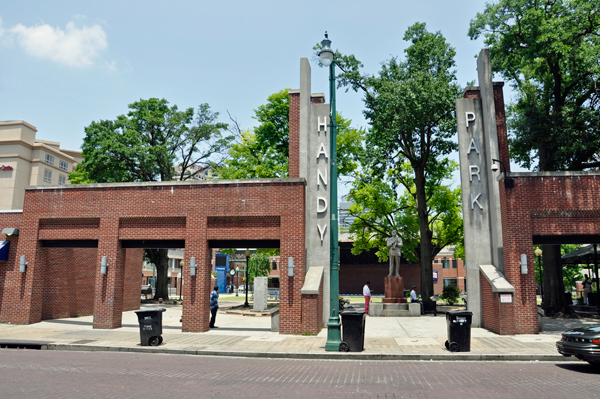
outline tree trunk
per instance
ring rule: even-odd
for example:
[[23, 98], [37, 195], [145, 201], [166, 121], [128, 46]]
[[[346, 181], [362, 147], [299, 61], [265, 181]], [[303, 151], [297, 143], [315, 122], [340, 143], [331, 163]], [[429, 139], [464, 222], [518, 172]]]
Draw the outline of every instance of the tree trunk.
[[565, 294], [561, 260], [561, 249], [560, 245], [542, 245], [543, 255], [542, 254], [543, 279], [543, 285], [544, 299], [543, 308], [546, 316], [552, 316], [560, 312], [570, 314], [571, 310]]
[[[429, 224], [426, 197], [425, 188], [425, 182], [424, 177], [416, 176], [415, 181], [417, 200], [416, 198], [419, 224], [420, 238], [420, 246], [421, 254], [420, 254], [421, 298], [425, 310], [433, 310], [435, 304], [430, 298], [433, 294], [432, 254], [432, 232], [429, 228]], [[416, 169], [414, 174], [417, 174]]]
[[146, 249], [146, 255], [147, 259], [156, 266], [155, 298], [161, 298], [165, 300], [169, 299], [168, 286], [168, 249]]

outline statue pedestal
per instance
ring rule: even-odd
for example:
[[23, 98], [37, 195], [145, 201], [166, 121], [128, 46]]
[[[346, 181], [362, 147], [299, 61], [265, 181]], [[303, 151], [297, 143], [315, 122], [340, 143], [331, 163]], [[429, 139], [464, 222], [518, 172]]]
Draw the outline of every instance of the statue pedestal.
[[391, 277], [387, 276], [384, 281], [385, 289], [385, 296], [382, 301], [384, 303], [407, 303], [407, 300], [404, 296], [404, 282], [402, 277]]

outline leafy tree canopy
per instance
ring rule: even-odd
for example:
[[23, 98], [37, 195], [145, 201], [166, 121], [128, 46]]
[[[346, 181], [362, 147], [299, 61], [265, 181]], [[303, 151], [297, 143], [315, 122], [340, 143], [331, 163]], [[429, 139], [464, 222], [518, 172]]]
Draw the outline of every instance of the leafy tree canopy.
[[82, 148], [83, 160], [70, 177], [73, 183], [98, 182], [153, 181], [185, 180], [193, 177], [205, 168], [219, 162], [232, 137], [222, 137], [221, 132], [228, 126], [217, 121], [218, 113], [211, 111], [208, 104], [201, 104], [195, 113], [193, 108], [188, 108], [181, 112], [176, 105], [169, 107], [168, 100], [152, 98], [129, 104], [129, 114], [119, 116], [114, 120], [103, 120], [91, 123], [85, 130], [86, 134]]
[[484, 11], [471, 20], [469, 34], [472, 40], [484, 35], [486, 44], [490, 49], [493, 70], [499, 72], [514, 85], [517, 93], [516, 102], [509, 107], [509, 127], [511, 131], [511, 156], [525, 167], [531, 168], [535, 158], [539, 160], [538, 170], [578, 170], [600, 166], [598, 151], [600, 147], [600, 89], [597, 83], [600, 76], [600, 2], [585, 0], [502, 0], [487, 4]]

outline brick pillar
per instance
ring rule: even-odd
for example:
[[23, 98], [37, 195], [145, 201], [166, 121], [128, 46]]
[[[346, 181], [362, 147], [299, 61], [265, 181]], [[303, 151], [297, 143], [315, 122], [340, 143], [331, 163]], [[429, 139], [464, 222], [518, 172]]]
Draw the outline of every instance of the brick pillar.
[[[19, 238], [19, 246], [15, 258], [13, 271], [6, 274], [7, 284], [13, 288], [6, 291], [3, 301], [10, 301], [11, 305], [7, 310], [9, 321], [15, 324], [31, 324], [41, 321], [43, 292], [44, 266], [42, 254], [37, 238], [39, 226], [39, 221], [36, 217], [32, 216], [24, 219]], [[27, 264], [26, 273], [20, 273], [19, 268], [20, 256], [25, 255]]]
[[[301, 290], [304, 284], [305, 273], [304, 228], [304, 220], [299, 224], [297, 215], [281, 217], [281, 228], [280, 253], [283, 266], [280, 276], [280, 325], [279, 332], [282, 334], [303, 334], [302, 311], [302, 299]], [[294, 258], [294, 264], [295, 268], [293, 277], [288, 277], [287, 272], [287, 264], [289, 256]]]
[[289, 92], [289, 177], [294, 178], [300, 177], [300, 91], [290, 91]]
[[[121, 248], [119, 237], [119, 221], [118, 217], [101, 219], [99, 232], [98, 249], [96, 260], [96, 271], [93, 328], [102, 329], [109, 329], [121, 327], [122, 321], [124, 290], [125, 262], [126, 257], [125, 250]], [[108, 265], [106, 274], [101, 274], [101, 262], [103, 256], [107, 256], [107, 261]]]
[[[205, 332], [209, 330], [210, 312], [211, 273], [210, 252], [208, 246], [206, 234], [207, 228], [207, 220], [205, 216], [195, 215], [197, 216], [188, 216], [186, 223], [186, 229], [184, 266], [182, 272], [183, 280], [183, 291], [182, 332]], [[191, 257], [195, 257], [196, 267], [196, 276], [190, 276], [190, 261]]]
[[506, 166], [507, 172], [510, 172], [510, 158], [507, 131], [505, 107], [503, 95], [503, 90], [504, 82], [494, 82], [493, 87], [495, 110], [498, 140], [499, 158], [504, 164]]

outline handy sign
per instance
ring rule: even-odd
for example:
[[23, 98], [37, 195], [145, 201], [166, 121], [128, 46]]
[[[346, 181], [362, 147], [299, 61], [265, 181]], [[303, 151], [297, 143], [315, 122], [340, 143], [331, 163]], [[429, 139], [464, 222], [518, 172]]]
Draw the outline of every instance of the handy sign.
[[512, 303], [512, 294], [500, 294], [500, 303]]
[[433, 281], [437, 281], [438, 279], [438, 271], [433, 271]]

